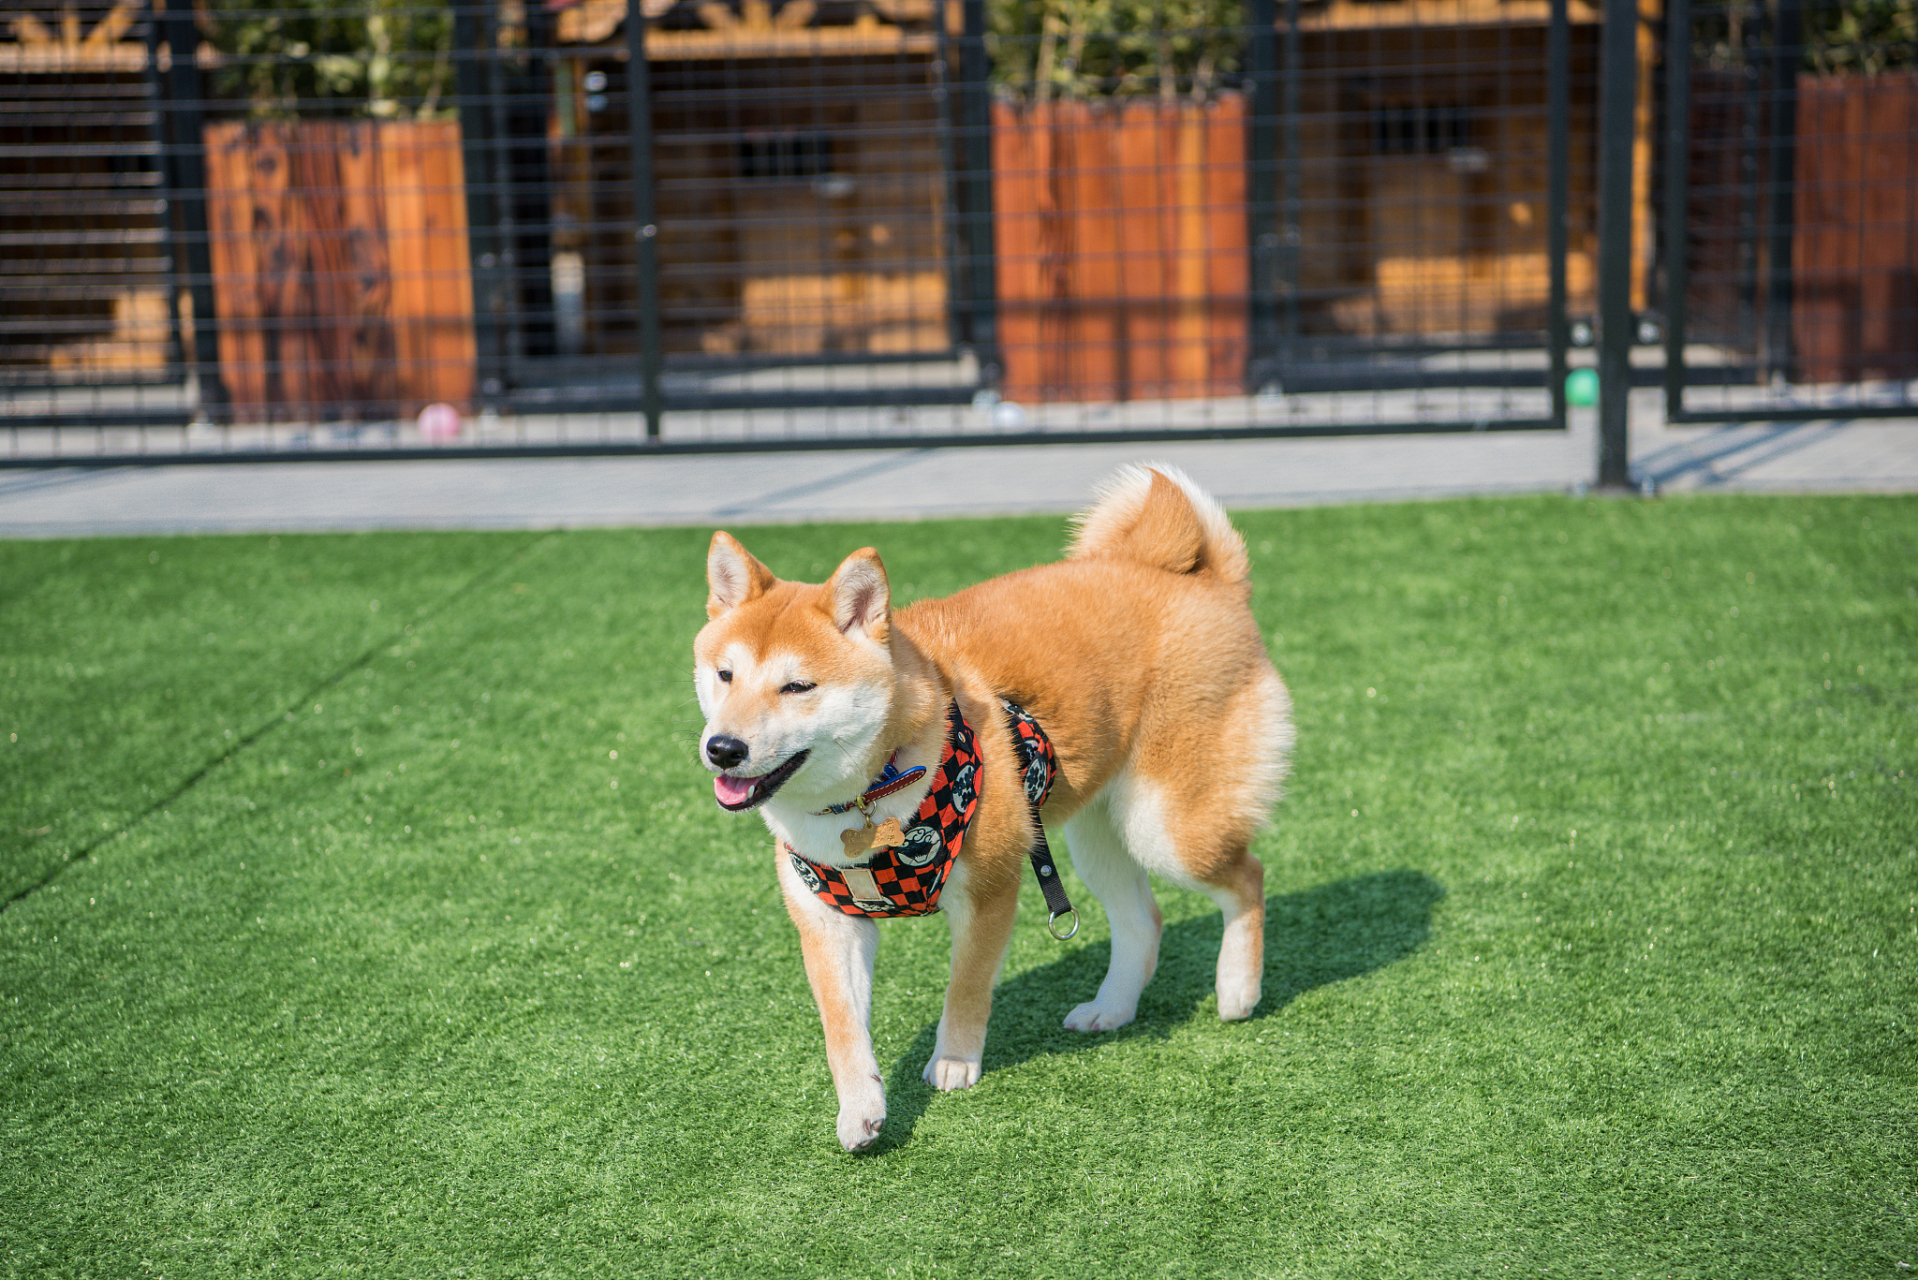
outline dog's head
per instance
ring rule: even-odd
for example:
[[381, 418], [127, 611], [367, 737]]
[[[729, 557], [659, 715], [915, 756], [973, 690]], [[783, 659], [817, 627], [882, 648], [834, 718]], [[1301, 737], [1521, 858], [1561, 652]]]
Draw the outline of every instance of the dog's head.
[[708, 555], [708, 623], [695, 638], [696, 692], [706, 721], [700, 744], [701, 761], [715, 773], [715, 797], [723, 808], [739, 811], [755, 808], [782, 790], [791, 801], [815, 809], [844, 800], [866, 786], [870, 759], [887, 723], [893, 700], [890, 595], [883, 563], [871, 547], [852, 553], [824, 585], [781, 581], [729, 534], [714, 534]]

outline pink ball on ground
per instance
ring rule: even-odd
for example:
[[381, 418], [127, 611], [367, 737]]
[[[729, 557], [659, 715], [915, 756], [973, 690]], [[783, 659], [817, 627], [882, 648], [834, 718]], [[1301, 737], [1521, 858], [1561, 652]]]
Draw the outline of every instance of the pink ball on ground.
[[429, 441], [449, 440], [458, 436], [462, 426], [462, 420], [459, 411], [449, 404], [438, 402], [427, 406], [420, 411], [417, 420], [417, 426], [422, 436]]

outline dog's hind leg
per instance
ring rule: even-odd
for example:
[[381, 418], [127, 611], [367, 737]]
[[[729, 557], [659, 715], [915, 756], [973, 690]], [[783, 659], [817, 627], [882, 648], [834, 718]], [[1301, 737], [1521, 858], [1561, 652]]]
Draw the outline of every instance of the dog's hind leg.
[[1294, 740], [1289, 695], [1276, 672], [1267, 667], [1228, 707], [1221, 737], [1245, 745], [1245, 754], [1237, 771], [1212, 781], [1223, 790], [1191, 796], [1184, 804], [1189, 829], [1208, 834], [1189, 839], [1180, 851], [1184, 871], [1218, 905], [1224, 918], [1224, 930], [1217, 964], [1216, 989], [1219, 1016], [1226, 1021], [1249, 1018], [1260, 1000], [1264, 955], [1264, 876], [1262, 863], [1248, 851], [1251, 841], [1277, 797]]
[[1222, 860], [1217, 869], [1198, 885], [1219, 906], [1225, 921], [1216, 972], [1216, 990], [1219, 1016], [1226, 1021], [1249, 1017], [1261, 997], [1263, 961], [1263, 929], [1265, 910], [1263, 865], [1240, 845], [1234, 855]]
[[1111, 956], [1107, 974], [1093, 1000], [1075, 1007], [1063, 1021], [1066, 1028], [1081, 1031], [1103, 1031], [1126, 1025], [1134, 1019], [1140, 995], [1156, 969], [1163, 920], [1152, 893], [1146, 870], [1131, 856], [1114, 822], [1107, 800], [1102, 796], [1073, 816], [1064, 827], [1075, 871], [1105, 908], [1111, 931]]
[[[1249, 1018], [1261, 996], [1264, 941], [1264, 868], [1248, 850], [1279, 794], [1293, 741], [1289, 696], [1279, 676], [1261, 661], [1233, 682], [1235, 691], [1212, 716], [1187, 715], [1158, 729], [1136, 756], [1120, 786], [1109, 786], [1112, 810], [1131, 850], [1150, 871], [1185, 887], [1203, 891], [1221, 910], [1225, 923], [1216, 972], [1217, 1009], [1222, 1020]], [[1190, 765], [1215, 743], [1233, 743], [1238, 755], [1232, 768], [1197, 771]]]
[[1114, 825], [1144, 878], [1147, 868], [1180, 886], [1206, 893], [1219, 907], [1226, 922], [1215, 975], [1220, 1018], [1237, 1021], [1250, 1015], [1260, 999], [1263, 967], [1264, 880], [1262, 864], [1248, 852], [1254, 824], [1244, 820], [1234, 822], [1225, 798], [1201, 788], [1158, 783], [1135, 772], [1109, 785], [1106, 794]]

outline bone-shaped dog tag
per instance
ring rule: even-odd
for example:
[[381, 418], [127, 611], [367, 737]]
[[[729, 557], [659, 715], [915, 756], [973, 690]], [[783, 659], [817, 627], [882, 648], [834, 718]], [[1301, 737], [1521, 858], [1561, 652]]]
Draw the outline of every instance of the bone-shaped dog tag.
[[879, 831], [868, 817], [861, 827], [844, 830], [840, 835], [845, 856], [849, 858], [858, 857], [873, 846], [873, 838]]
[[870, 848], [892, 847], [903, 843], [904, 834], [897, 818], [889, 818], [877, 828], [871, 840]]

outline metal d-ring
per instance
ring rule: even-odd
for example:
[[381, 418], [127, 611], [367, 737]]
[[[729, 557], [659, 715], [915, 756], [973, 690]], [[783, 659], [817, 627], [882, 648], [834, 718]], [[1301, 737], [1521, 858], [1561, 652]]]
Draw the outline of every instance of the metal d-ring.
[[[1076, 934], [1079, 924], [1077, 913], [1075, 908], [1068, 907], [1065, 911], [1050, 913], [1048, 920], [1048, 931], [1056, 940], [1063, 941], [1071, 939]], [[1071, 926], [1064, 932], [1060, 932], [1057, 923], [1061, 916], [1071, 916]]]

